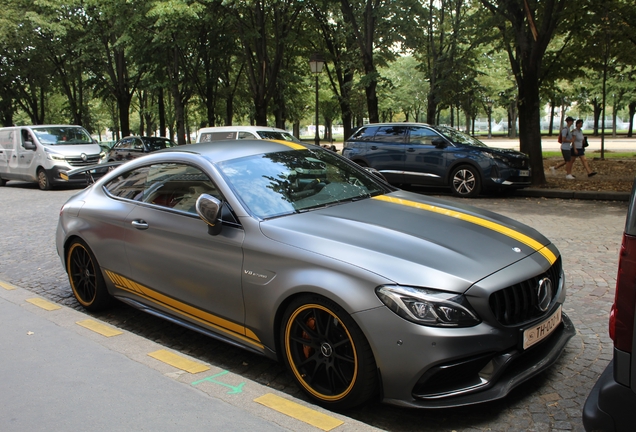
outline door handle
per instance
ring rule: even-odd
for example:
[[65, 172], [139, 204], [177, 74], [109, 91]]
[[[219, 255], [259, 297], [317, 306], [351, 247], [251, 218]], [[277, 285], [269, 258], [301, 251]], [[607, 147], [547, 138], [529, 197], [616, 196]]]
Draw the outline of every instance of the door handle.
[[370, 149], [372, 150], [376, 150], [379, 148], [376, 146], [371, 146]]
[[140, 230], [145, 230], [149, 228], [149, 227], [148, 223], [143, 220], [133, 220], [131, 223], [134, 227]]
[[415, 152], [415, 149], [413, 148], [408, 148], [407, 151], [410, 152]]

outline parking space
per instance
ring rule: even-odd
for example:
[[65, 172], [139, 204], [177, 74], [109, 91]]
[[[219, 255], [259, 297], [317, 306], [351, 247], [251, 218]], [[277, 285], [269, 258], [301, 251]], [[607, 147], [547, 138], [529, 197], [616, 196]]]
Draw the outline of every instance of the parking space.
[[[568, 297], [564, 309], [576, 325], [577, 333], [556, 365], [545, 374], [519, 387], [506, 399], [480, 406], [436, 411], [417, 411], [373, 403], [345, 414], [362, 425], [397, 431], [416, 430], [498, 431], [521, 430], [582, 430], [581, 409], [588, 391], [611, 358], [611, 341], [607, 333], [608, 314], [613, 298], [619, 247], [628, 203], [620, 202], [567, 200], [538, 198], [489, 197], [460, 201], [500, 213], [534, 227], [554, 242], [562, 253], [568, 288]], [[2, 233], [0, 240], [0, 288], [8, 292], [4, 285], [21, 287], [37, 297], [81, 311], [71, 292], [66, 275], [55, 250], [54, 234], [61, 205], [76, 191], [70, 190], [39, 191], [36, 186], [11, 182], [0, 190]], [[216, 388], [226, 396], [229, 389], [217, 382], [237, 387], [242, 383], [256, 383], [262, 389], [270, 389], [292, 399], [297, 398], [304, 404], [302, 396], [282, 366], [272, 361], [187, 330], [124, 305], [119, 305], [111, 311], [83, 317], [136, 337], [153, 349], [143, 353], [143, 364], [152, 365], [159, 361], [147, 353], [163, 350], [185, 356], [191, 361], [207, 365], [211, 369], [186, 378], [171, 365], [155, 367], [162, 373], [197, 384], [201, 389]], [[81, 332], [94, 332], [82, 327]], [[261, 396], [254, 394], [253, 400]]]

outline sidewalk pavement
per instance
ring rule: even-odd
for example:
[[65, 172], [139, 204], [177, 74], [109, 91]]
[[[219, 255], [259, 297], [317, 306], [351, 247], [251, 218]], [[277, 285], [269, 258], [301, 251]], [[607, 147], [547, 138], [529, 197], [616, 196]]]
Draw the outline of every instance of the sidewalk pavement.
[[335, 427], [340, 431], [365, 431], [376, 429], [352, 419], [297, 401], [289, 396], [254, 382], [247, 382], [240, 376], [185, 358], [181, 353], [171, 353], [154, 342], [103, 324], [76, 310], [37, 298], [32, 292], [0, 281], [0, 428], [3, 432], [24, 431], [176, 431], [208, 431], [212, 430], [235, 431], [257, 430], [261, 432], [286, 430], [301, 431], [329, 430]]

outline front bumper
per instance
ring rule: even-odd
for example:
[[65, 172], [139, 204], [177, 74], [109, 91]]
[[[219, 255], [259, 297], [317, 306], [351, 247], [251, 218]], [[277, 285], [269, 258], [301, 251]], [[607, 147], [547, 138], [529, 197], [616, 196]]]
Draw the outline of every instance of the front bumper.
[[[366, 334], [372, 334], [371, 343], [382, 380], [384, 402], [404, 407], [432, 409], [465, 406], [503, 398], [520, 384], [544, 371], [556, 362], [569, 340], [575, 333], [575, 328], [566, 314], [562, 313], [562, 323], [547, 339], [525, 351], [518, 348], [518, 331], [496, 328], [484, 323], [474, 327], [449, 329], [424, 327], [403, 321], [386, 308], [356, 314], [357, 319]], [[404, 323], [395, 323], [397, 318]], [[377, 322], [385, 323], [378, 327]]]

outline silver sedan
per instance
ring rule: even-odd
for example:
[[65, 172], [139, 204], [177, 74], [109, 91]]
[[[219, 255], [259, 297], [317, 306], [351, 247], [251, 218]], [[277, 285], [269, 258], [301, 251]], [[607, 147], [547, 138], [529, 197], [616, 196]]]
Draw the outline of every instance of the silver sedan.
[[122, 165], [70, 199], [61, 210], [57, 233], [57, 249], [78, 302], [91, 311], [111, 306], [114, 298], [161, 317], [285, 363], [300, 388], [314, 401], [333, 410], [356, 406], [373, 398], [404, 406], [426, 408], [459, 406], [498, 399], [555, 362], [575, 330], [562, 308], [567, 293], [558, 249], [547, 239], [529, 227], [494, 213], [402, 191], [331, 151], [305, 144], [261, 140], [199, 144], [159, 151]]

